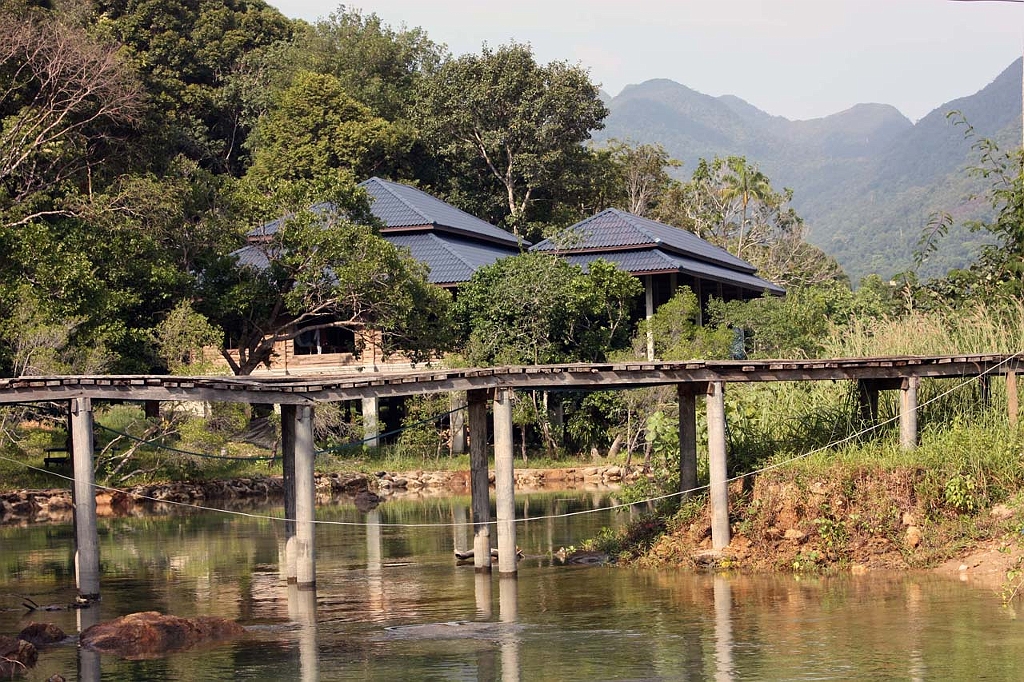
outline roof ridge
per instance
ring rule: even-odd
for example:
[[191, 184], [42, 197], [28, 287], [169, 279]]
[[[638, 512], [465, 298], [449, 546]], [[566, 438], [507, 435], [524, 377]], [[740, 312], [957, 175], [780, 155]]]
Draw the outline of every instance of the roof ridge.
[[634, 229], [651, 240], [651, 244], [663, 244], [662, 240], [654, 235], [642, 226], [636, 219], [644, 220], [643, 216], [637, 216], [628, 212], [613, 208], [605, 209], [612, 212], [617, 216], [628, 224]]
[[376, 181], [381, 184], [384, 189], [392, 196], [424, 220], [426, 225], [427, 224], [436, 226], [436, 221], [432, 220], [420, 210], [414, 206], [396, 191], [392, 188], [392, 184], [418, 191], [417, 188], [407, 185], [403, 185], [374, 176], [365, 182]]

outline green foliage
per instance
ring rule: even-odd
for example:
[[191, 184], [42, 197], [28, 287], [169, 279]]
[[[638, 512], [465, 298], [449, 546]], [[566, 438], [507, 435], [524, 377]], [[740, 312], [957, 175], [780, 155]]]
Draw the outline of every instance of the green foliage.
[[469, 339], [466, 350], [467, 359], [473, 364], [540, 364], [576, 361], [600, 361], [610, 349], [624, 346], [627, 338], [630, 307], [640, 288], [636, 279], [606, 263], [594, 263], [587, 274], [562, 259], [542, 253], [526, 253], [518, 256], [503, 259], [474, 273], [470, 282], [463, 286], [455, 303], [456, 315]]
[[181, 301], [155, 329], [154, 340], [158, 355], [171, 373], [198, 374], [210, 374], [214, 368], [203, 356], [203, 349], [210, 346], [217, 347], [221, 345], [222, 333], [203, 316], [195, 311], [189, 301]]
[[261, 187], [271, 186], [279, 180], [313, 179], [328, 176], [338, 169], [346, 169], [358, 177], [372, 176], [390, 157], [404, 152], [410, 143], [407, 132], [372, 114], [369, 108], [355, 100], [345, 92], [340, 81], [331, 75], [302, 71], [295, 75], [291, 84], [279, 94], [270, 111], [261, 119], [249, 141], [253, 154], [252, 163], [247, 172], [247, 180]]
[[449, 431], [441, 428], [441, 418], [451, 409], [447, 393], [428, 396], [419, 396], [407, 399], [405, 403], [405, 415], [402, 421], [402, 430], [395, 448], [397, 456], [440, 459], [442, 453], [448, 454]]
[[642, 321], [634, 341], [634, 348], [646, 345], [648, 333], [653, 337], [655, 357], [664, 360], [713, 359], [729, 359], [733, 333], [731, 329], [700, 326], [697, 322], [699, 307], [696, 295], [687, 287], [680, 287], [671, 299], [659, 307], [650, 319]]

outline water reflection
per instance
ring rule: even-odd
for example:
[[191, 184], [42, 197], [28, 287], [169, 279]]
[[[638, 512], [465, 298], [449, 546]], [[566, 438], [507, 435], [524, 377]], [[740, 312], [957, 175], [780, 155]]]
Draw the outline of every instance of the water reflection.
[[299, 626], [300, 679], [304, 682], [315, 682], [320, 679], [319, 670], [317, 608], [316, 589], [300, 588], [294, 583], [288, 585], [288, 607], [290, 619]]
[[[509, 627], [502, 630], [500, 639], [501, 657], [501, 679], [505, 682], [518, 682], [520, 678], [520, 648], [519, 635], [515, 628]], [[518, 622], [518, 578], [513, 575], [499, 577], [499, 607], [500, 619], [503, 624], [511, 625]]]
[[[82, 682], [100, 682], [101, 676], [101, 658], [98, 652], [78, 647], [77, 652], [77, 663], [78, 679]], [[90, 627], [101, 621], [101, 609], [100, 602], [95, 602], [88, 608], [76, 609], [76, 617], [78, 632], [80, 634]]]
[[[395, 680], [415, 676], [425, 679], [737, 679], [1016, 679], [1024, 632], [993, 593], [919, 574], [848, 576], [715, 576], [681, 571], [555, 565], [549, 553], [596, 535], [601, 527], [622, 524], [628, 513], [546, 518], [553, 514], [607, 505], [608, 497], [561, 493], [522, 500], [516, 515], [534, 517], [516, 533], [525, 554], [516, 580], [457, 565], [451, 552], [468, 498], [389, 501], [367, 514], [350, 505], [322, 506], [318, 517], [347, 524], [318, 527], [318, 591], [302, 591], [281, 581], [276, 524], [211, 515], [101, 520], [105, 620], [135, 611], [158, 610], [183, 616], [214, 615], [238, 619], [254, 628], [252, 637], [242, 642], [144, 663], [104, 658], [102, 679], [191, 681], [197, 679]], [[68, 570], [68, 527], [0, 528], [0, 634], [18, 633], [25, 611], [2, 594], [30, 596], [42, 605], [74, 600], [73, 571]], [[100, 657], [65, 645], [40, 654], [49, 672], [100, 682]], [[92, 609], [39, 614], [69, 632], [83, 629], [102, 615], [98, 604]]]

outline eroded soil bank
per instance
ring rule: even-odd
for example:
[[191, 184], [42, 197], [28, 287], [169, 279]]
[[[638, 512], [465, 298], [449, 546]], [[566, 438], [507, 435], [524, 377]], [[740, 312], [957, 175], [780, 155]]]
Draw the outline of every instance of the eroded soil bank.
[[1019, 500], [982, 509], [972, 507], [970, 500], [953, 499], [928, 489], [934, 484], [924, 470], [908, 468], [889, 470], [863, 468], [837, 471], [817, 476], [800, 472], [768, 472], [751, 481], [737, 482], [730, 487], [730, 522], [733, 537], [729, 546], [718, 556], [711, 552], [711, 514], [703, 500], [684, 506], [674, 517], [665, 521], [663, 535], [653, 528], [647, 546], [634, 549], [634, 563], [644, 566], [713, 566], [749, 571], [783, 571], [787, 572], [896, 570], [929, 568], [970, 581], [998, 588], [1013, 582], [1024, 565], [1024, 548], [1021, 541], [1024, 513]]

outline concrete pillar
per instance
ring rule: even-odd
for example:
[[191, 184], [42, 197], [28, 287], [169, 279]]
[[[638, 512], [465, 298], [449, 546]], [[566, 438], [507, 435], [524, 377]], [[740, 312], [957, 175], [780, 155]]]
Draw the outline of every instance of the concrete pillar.
[[379, 399], [376, 396], [372, 397], [367, 397], [362, 399], [362, 420], [364, 435], [364, 445], [375, 448], [380, 445], [379, 438]]
[[677, 387], [677, 397], [679, 409], [679, 443], [680, 451], [679, 474], [679, 490], [683, 493], [694, 490], [697, 486], [697, 438], [696, 415], [696, 393], [691, 385], [680, 383]]
[[499, 573], [509, 575], [516, 573], [516, 539], [514, 489], [514, 465], [513, 432], [511, 389], [496, 389], [493, 406], [494, 421], [495, 480]]
[[296, 551], [296, 520], [295, 457], [296, 405], [281, 405], [281, 445], [283, 474], [285, 519], [284, 523], [285, 535], [284, 557], [280, 567], [280, 571], [287, 583], [293, 583], [297, 580]]
[[[645, 290], [645, 318], [649, 325], [653, 317], [654, 313], [653, 275], [648, 275], [644, 278]], [[646, 335], [647, 349], [647, 361], [654, 361], [654, 340], [652, 330], [648, 327]]]
[[903, 381], [900, 391], [900, 439], [901, 447], [905, 450], [912, 450], [917, 447], [918, 431], [918, 401], [917, 397], [919, 382], [919, 377], [909, 377]]
[[100, 590], [99, 547], [96, 508], [93, 433], [93, 415], [90, 398], [74, 398], [70, 402], [72, 455], [74, 482], [73, 492], [76, 546], [75, 560], [76, 582], [80, 596], [92, 600], [99, 598]]
[[314, 471], [313, 422], [313, 407], [303, 405], [296, 407], [295, 423], [295, 481], [296, 533], [295, 537], [296, 557], [296, 582], [300, 588], [309, 588], [315, 586], [315, 494]]
[[469, 525], [466, 507], [461, 502], [452, 501], [452, 513], [453, 549], [456, 554], [465, 554], [469, 548]]
[[478, 389], [467, 392], [469, 424], [472, 509], [474, 532], [474, 566], [477, 571], [489, 572], [491, 568], [490, 521], [491, 521], [487, 448], [487, 390]]
[[708, 427], [708, 444], [710, 487], [710, 497], [712, 520], [712, 545], [714, 550], [722, 550], [730, 544], [730, 536], [726, 458], [725, 409], [724, 396], [724, 382], [709, 382], [706, 403]]
[[1017, 386], [1017, 376], [1015, 371], [1012, 370], [1007, 373], [1006, 379], [1007, 406], [1009, 423], [1012, 427], [1016, 427], [1019, 420], [1019, 402]]
[[454, 455], [460, 455], [465, 453], [466, 449], [466, 434], [465, 429], [467, 400], [465, 394], [461, 392], [454, 392], [450, 394], [450, 403], [452, 412], [450, 416], [451, 444], [451, 453]]

